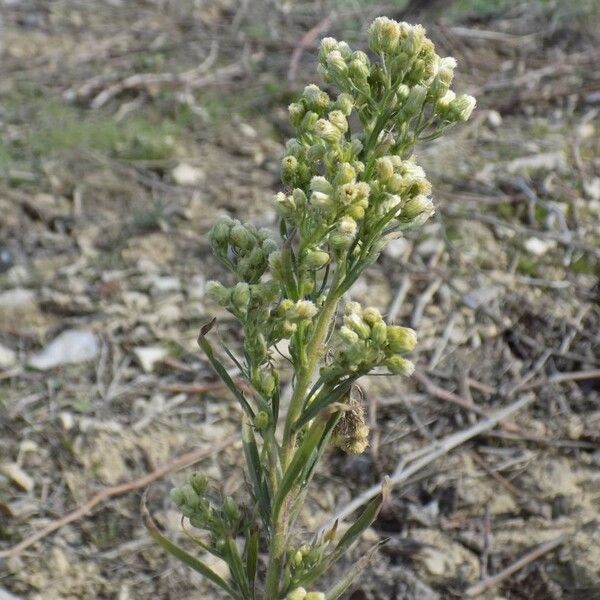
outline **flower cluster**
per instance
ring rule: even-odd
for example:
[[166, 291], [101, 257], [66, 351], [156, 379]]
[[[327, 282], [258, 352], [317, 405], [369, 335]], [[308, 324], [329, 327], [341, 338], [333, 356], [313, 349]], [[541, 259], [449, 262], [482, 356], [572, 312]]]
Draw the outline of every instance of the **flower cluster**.
[[[413, 156], [414, 146], [441, 136], [447, 128], [469, 119], [476, 100], [450, 90], [457, 61], [450, 57], [440, 57], [422, 27], [380, 17], [369, 28], [369, 54], [329, 37], [321, 41], [318, 67], [325, 89], [311, 83], [287, 109], [296, 134], [287, 142], [281, 162], [282, 189], [272, 199], [279, 218], [280, 243], [274, 242], [269, 231], [229, 218], [218, 219], [208, 237], [215, 255], [236, 278], [229, 286], [209, 281], [206, 292], [241, 324], [244, 348], [234, 352], [223, 344], [223, 356], [214, 350], [207, 336], [215, 320], [202, 327], [199, 342], [213, 368], [239, 403], [243, 413], [242, 436], [250, 495], [242, 510], [230, 497], [219, 503], [208, 497], [205, 478], [197, 476], [171, 493], [174, 501], [193, 526], [210, 532], [210, 540], [196, 540], [203, 550], [227, 561], [230, 576], [223, 578], [198, 559], [152, 532], [164, 547], [221, 587], [233, 599], [321, 600], [341, 597], [363, 566], [351, 570], [327, 592], [307, 591], [372, 523], [383, 501], [383, 491], [336, 542], [332, 533], [317, 537], [311, 545], [299, 544], [292, 532], [318, 461], [332, 444], [353, 455], [363, 452], [369, 444], [369, 431], [361, 404], [351, 396], [357, 378], [372, 373], [409, 376], [415, 367], [406, 355], [416, 347], [416, 332], [410, 328], [386, 323], [379, 310], [350, 301], [346, 296], [363, 271], [376, 260], [388, 241], [426, 222], [434, 212], [430, 183]], [[282, 375], [292, 380], [290, 397], [280, 393]], [[234, 379], [223, 362], [225, 353], [237, 371]], [[269, 550], [266, 562], [259, 560], [259, 547]], [[276, 352], [286, 352], [284, 363], [274, 360]], [[291, 367], [292, 377], [282, 371], [282, 364]], [[343, 316], [337, 314], [342, 301], [346, 303]]]
[[386, 324], [378, 310], [372, 307], [363, 309], [358, 302], [348, 302], [345, 308], [344, 323], [338, 332], [334, 351], [329, 364], [321, 369], [321, 376], [327, 381], [338, 378], [346, 374], [364, 374], [379, 366], [385, 366], [391, 374], [411, 375], [414, 369], [413, 363], [402, 356], [414, 349], [417, 341], [416, 332], [410, 328]]

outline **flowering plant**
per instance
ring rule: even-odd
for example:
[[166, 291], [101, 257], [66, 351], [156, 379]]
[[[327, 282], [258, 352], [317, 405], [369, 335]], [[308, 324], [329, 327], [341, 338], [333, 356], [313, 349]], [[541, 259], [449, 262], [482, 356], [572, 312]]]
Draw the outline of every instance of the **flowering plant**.
[[[331, 444], [353, 455], [366, 450], [369, 432], [360, 403], [350, 397], [351, 388], [360, 377], [375, 372], [409, 376], [415, 367], [405, 356], [417, 345], [415, 330], [386, 322], [378, 310], [345, 300], [340, 324], [337, 320], [342, 298], [390, 240], [424, 223], [434, 212], [429, 181], [410, 155], [415, 144], [436, 139], [450, 126], [468, 119], [476, 103], [473, 97], [454, 94], [450, 89], [456, 64], [453, 58], [440, 58], [422, 28], [380, 17], [369, 28], [369, 45], [373, 58], [329, 37], [321, 41], [318, 71], [334, 96], [314, 85], [307, 85], [300, 99], [289, 106], [289, 116], [297, 136], [288, 141], [281, 168], [284, 189], [273, 198], [280, 220], [281, 244], [272, 239], [270, 231], [227, 218], [218, 219], [208, 235], [216, 256], [239, 280], [232, 288], [212, 281], [207, 292], [240, 322], [244, 335], [243, 360], [223, 348], [248, 385], [237, 385], [215, 353], [207, 336], [215, 320], [203, 328], [198, 341], [215, 370], [237, 399], [243, 412], [242, 435], [250, 494], [242, 504], [229, 497], [217, 502], [204, 476], [195, 474], [188, 482], [172, 491], [172, 498], [197, 534], [191, 536], [201, 549], [227, 562], [229, 575], [224, 577], [152, 528], [152, 535], [169, 551], [221, 587], [232, 598], [242, 600], [332, 600], [341, 596], [369, 559], [364, 558], [326, 592], [308, 591], [375, 519], [382, 501], [383, 491], [342, 535], [335, 528], [301, 541], [293, 530], [319, 459]], [[293, 372], [291, 398], [283, 400], [281, 392], [281, 370], [273, 356], [285, 339]], [[361, 126], [351, 132], [349, 118]]]

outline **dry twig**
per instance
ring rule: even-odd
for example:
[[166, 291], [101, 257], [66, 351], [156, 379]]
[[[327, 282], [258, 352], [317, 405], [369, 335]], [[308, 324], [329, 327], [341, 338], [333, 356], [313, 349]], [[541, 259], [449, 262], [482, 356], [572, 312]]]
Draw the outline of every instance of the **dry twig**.
[[60, 529], [66, 525], [81, 518], [93, 510], [97, 505], [101, 504], [114, 497], [133, 491], [141, 489], [170, 473], [187, 467], [211, 455], [218, 453], [234, 443], [239, 439], [239, 435], [234, 435], [227, 438], [219, 444], [215, 444], [205, 448], [200, 448], [182, 455], [142, 477], [132, 481], [104, 488], [98, 492], [82, 505], [58, 519], [50, 523], [9, 549], [0, 552], [0, 558], [13, 558], [35, 543]]

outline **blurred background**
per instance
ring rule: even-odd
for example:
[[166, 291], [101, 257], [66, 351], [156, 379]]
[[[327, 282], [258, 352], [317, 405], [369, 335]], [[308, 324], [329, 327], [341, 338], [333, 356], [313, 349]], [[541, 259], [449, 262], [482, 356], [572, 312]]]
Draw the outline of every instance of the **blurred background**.
[[[140, 522], [140, 490], [152, 480], [148, 502], [158, 522], [173, 537], [185, 541], [167, 490], [182, 477], [175, 469], [193, 462], [227, 493], [243, 493], [236, 404], [217, 383], [195, 344], [199, 328], [210, 314], [218, 314], [222, 336], [237, 334], [227, 317], [203, 299], [206, 280], [225, 276], [208, 251], [205, 233], [216, 215], [225, 213], [275, 229], [277, 220], [269, 199], [279, 188], [279, 161], [289, 130], [286, 107], [315, 76], [318, 39], [328, 34], [364, 50], [367, 24], [379, 14], [425, 25], [440, 54], [457, 57], [456, 90], [476, 95], [479, 106], [468, 124], [416, 152], [434, 187], [437, 215], [424, 229], [392, 244], [352, 292], [352, 298], [376, 305], [393, 321], [418, 328], [417, 374], [410, 380], [374, 378], [363, 383], [372, 431], [371, 449], [359, 458], [331, 453], [319, 474], [301, 526], [312, 532], [337, 509], [421, 448], [465, 428], [486, 413], [530, 393], [536, 398], [516, 419], [449, 454], [398, 488], [355, 557], [379, 539], [390, 538], [349, 599], [451, 599], [510, 565], [538, 544], [559, 540], [552, 549], [501, 580], [489, 598], [592, 598], [600, 579], [599, 479], [600, 455], [600, 126], [599, 0], [568, 2], [545, 0], [305, 0], [0, 0], [0, 599], [219, 599], [219, 594], [155, 547]], [[100, 490], [103, 494], [93, 506], [84, 503]], [[193, 452], [175, 465], [169, 462], [186, 452]]]

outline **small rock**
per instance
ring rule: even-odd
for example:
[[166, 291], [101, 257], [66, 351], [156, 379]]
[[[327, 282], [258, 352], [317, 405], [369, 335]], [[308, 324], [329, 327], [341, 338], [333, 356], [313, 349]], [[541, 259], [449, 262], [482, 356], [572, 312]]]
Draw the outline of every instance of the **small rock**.
[[389, 243], [383, 251], [385, 255], [393, 259], [400, 259], [405, 257], [411, 246], [411, 243], [405, 238], [397, 238]]
[[35, 292], [32, 290], [24, 288], [14, 288], [1, 293], [0, 294], [0, 307], [5, 308], [11, 308], [21, 306], [25, 304], [31, 304], [35, 303]]
[[548, 252], [548, 251], [556, 246], [556, 242], [553, 240], [544, 240], [537, 238], [529, 238], [524, 242], [524, 246], [527, 251], [532, 254], [536, 256], [542, 256]]
[[17, 356], [14, 350], [1, 344], [0, 345], [0, 369], [8, 369], [12, 367], [16, 364], [17, 360]]
[[490, 126], [495, 128], [499, 127], [502, 123], [502, 117], [499, 112], [498, 112], [494, 110], [490, 110], [487, 114], [487, 120]]
[[8, 463], [1, 466], [1, 470], [7, 478], [8, 477], [21, 491], [29, 492], [34, 488], [34, 480], [26, 473], [22, 469], [17, 463]]
[[148, 373], [153, 372], [155, 365], [165, 359], [168, 355], [168, 351], [164, 348], [160, 346], [150, 346], [148, 347], [136, 347], [133, 351], [143, 370]]
[[162, 277], [153, 277], [151, 281], [151, 290], [154, 295], [158, 295], [175, 291], [179, 291], [181, 287], [181, 284], [178, 278], [170, 276], [164, 276]]
[[204, 171], [186, 163], [179, 163], [173, 170], [171, 174], [176, 184], [183, 186], [192, 186], [201, 183], [205, 177]]
[[34, 369], [43, 370], [52, 369], [67, 364], [76, 364], [92, 360], [99, 354], [99, 342], [97, 337], [92, 331], [86, 330], [67, 330], [62, 333], [51, 342], [40, 352], [33, 355], [29, 360], [28, 365]]

